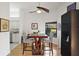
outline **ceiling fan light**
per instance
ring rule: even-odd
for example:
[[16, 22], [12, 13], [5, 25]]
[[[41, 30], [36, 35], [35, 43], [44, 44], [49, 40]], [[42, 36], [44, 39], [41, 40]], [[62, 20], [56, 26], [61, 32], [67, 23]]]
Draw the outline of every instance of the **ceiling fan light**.
[[35, 11], [38, 13], [42, 13], [42, 11], [40, 10]]

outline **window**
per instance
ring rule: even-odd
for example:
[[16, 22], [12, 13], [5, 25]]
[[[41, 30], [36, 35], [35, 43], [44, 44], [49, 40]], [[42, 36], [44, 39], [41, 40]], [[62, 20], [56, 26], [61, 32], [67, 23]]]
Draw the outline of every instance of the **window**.
[[56, 38], [57, 36], [57, 22], [47, 22], [45, 25], [45, 30], [46, 30], [45, 32], [49, 37], [51, 32], [52, 34], [54, 35], [52, 36]]
[[11, 8], [10, 11], [10, 17], [20, 17], [20, 10], [17, 8]]

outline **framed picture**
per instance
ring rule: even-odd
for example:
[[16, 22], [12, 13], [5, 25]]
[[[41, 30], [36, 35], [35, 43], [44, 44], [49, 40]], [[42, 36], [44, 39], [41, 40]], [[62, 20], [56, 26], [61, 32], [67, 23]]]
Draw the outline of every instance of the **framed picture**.
[[1, 18], [0, 19], [0, 32], [5, 32], [9, 31], [9, 20]]
[[38, 28], [38, 23], [32, 23], [31, 26], [32, 30], [37, 30]]

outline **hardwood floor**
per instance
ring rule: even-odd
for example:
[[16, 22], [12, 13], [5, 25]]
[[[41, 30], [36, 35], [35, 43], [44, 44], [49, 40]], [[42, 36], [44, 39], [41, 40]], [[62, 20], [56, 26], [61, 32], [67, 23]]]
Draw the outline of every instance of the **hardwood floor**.
[[[20, 44], [17, 46], [12, 50], [11, 51], [9, 55], [12, 56], [32, 56], [32, 51], [25, 51], [23, 55], [22, 44]], [[53, 44], [53, 56], [60, 56], [60, 49], [57, 48], [59, 47], [55, 44]], [[28, 50], [32, 50], [32, 49], [31, 45], [30, 47], [25, 48]], [[46, 53], [48, 57], [49, 53], [48, 54], [49, 51], [47, 53], [46, 52], [44, 56], [46, 56]], [[50, 56], [51, 56], [51, 55], [50, 54]]]

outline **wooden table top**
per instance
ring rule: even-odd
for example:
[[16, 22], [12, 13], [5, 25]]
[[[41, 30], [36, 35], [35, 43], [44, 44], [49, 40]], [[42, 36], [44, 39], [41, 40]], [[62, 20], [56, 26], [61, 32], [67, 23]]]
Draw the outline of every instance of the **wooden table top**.
[[36, 35], [38, 36], [27, 36], [30, 38], [48, 38], [48, 36], [40, 36]]

